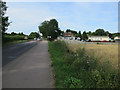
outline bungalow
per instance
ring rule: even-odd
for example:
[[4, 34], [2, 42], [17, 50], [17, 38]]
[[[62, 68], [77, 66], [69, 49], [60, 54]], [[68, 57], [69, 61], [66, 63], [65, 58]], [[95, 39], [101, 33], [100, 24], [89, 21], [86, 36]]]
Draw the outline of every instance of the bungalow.
[[116, 40], [120, 39], [120, 36], [116, 36], [115, 38], [114, 36], [114, 40]]
[[120, 36], [115, 36], [117, 37], [114, 37], [115, 42], [120, 42]]
[[89, 35], [88, 40], [95, 41], [109, 41], [110, 40], [109, 36], [90, 36]]
[[63, 35], [64, 39], [72, 40], [75, 39], [74, 34], [71, 32], [65, 32]]
[[61, 40], [59, 39], [64, 40], [75, 40], [74, 34], [70, 32], [66, 32], [63, 34], [63, 38], [62, 36], [57, 37], [58, 40]]
[[27, 40], [28, 38], [28, 36], [25, 36], [24, 39]]

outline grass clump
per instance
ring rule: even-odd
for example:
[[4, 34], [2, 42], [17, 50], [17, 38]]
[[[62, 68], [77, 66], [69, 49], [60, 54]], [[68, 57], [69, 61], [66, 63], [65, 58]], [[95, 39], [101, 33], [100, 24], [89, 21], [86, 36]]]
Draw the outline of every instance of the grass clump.
[[53, 70], [55, 75], [54, 75], [56, 83], [56, 88], [118, 88], [120, 85], [118, 82], [118, 75], [117, 71], [110, 69], [111, 66], [110, 65], [108, 62], [99, 64], [97, 58], [96, 58], [93, 56], [88, 55], [85, 49], [86, 48], [81, 48], [76, 51], [77, 52], [72, 52], [72, 51], [68, 49], [67, 44], [63, 41], [57, 41], [53, 42], [49, 42], [49, 51], [51, 55], [52, 63]]

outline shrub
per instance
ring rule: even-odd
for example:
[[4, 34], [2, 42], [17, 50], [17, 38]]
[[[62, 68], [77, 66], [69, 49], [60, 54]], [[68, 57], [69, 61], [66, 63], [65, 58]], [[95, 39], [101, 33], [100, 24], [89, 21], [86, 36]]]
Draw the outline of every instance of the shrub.
[[9, 35], [4, 35], [2, 38], [3, 43], [14, 41], [20, 40], [24, 40], [24, 35], [13, 35], [15, 36]]

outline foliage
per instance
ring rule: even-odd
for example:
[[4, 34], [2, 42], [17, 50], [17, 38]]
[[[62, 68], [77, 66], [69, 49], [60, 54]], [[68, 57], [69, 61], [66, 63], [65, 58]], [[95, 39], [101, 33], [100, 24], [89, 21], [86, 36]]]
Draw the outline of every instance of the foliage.
[[8, 25], [9, 27], [10, 22], [8, 22], [9, 17], [7, 16], [5, 16], [6, 11], [7, 9], [6, 2], [0, 1], [0, 23], [2, 20], [2, 24], [0, 24], [0, 26], [2, 34], [4, 34], [7, 29]]
[[99, 36], [107, 36], [106, 31], [105, 33], [104, 29], [97, 29], [94, 34], [94, 35]]
[[21, 35], [23, 36], [19, 35], [13, 35], [15, 36], [9, 35], [4, 35], [3, 42], [4, 43], [12, 41], [20, 40], [24, 40], [24, 37], [26, 36]]
[[79, 37], [82, 38], [81, 31], [79, 31]]
[[35, 32], [31, 32], [28, 38], [30, 39], [39, 38], [40, 37], [39, 33]]
[[39, 27], [39, 31], [42, 33], [44, 37], [51, 36], [52, 39], [56, 39], [58, 35], [59, 36], [61, 34], [61, 30], [59, 29], [57, 20], [55, 19], [51, 19], [50, 21], [46, 21], [42, 22], [40, 26]]
[[84, 31], [82, 37], [83, 40], [89, 39], [88, 38], [86, 31]]
[[57, 41], [53, 42], [49, 42], [49, 51], [51, 55], [53, 70], [55, 75], [54, 75], [56, 82], [56, 87], [59, 88], [118, 88], [120, 85], [118, 82], [118, 75], [117, 71], [111, 70], [108, 62], [102, 64], [98, 64], [97, 60], [98, 59], [93, 56], [89, 56], [86, 52], [85, 48], [81, 48], [75, 53], [69, 50], [66, 43], [62, 41]]
[[77, 34], [77, 31], [72, 30], [68, 29], [67, 28], [66, 32], [72, 32], [73, 34]]

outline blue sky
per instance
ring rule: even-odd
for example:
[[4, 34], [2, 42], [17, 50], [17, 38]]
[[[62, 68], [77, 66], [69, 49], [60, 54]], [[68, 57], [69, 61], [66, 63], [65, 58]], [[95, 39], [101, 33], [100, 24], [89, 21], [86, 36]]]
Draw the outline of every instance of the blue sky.
[[83, 32], [84, 31], [92, 31], [92, 32], [99, 28], [101, 28], [112, 33], [117, 32], [118, 32], [118, 3], [116, 2], [9, 2], [7, 3], [8, 9], [6, 15], [8, 15], [10, 19], [9, 21], [13, 21], [12, 22], [7, 31], [8, 32], [22, 32], [26, 34], [30, 34], [30, 32], [39, 32], [38, 27], [42, 21], [49, 20], [53, 18], [57, 19], [59, 26], [60, 29], [65, 31], [66, 29], [70, 29]]

